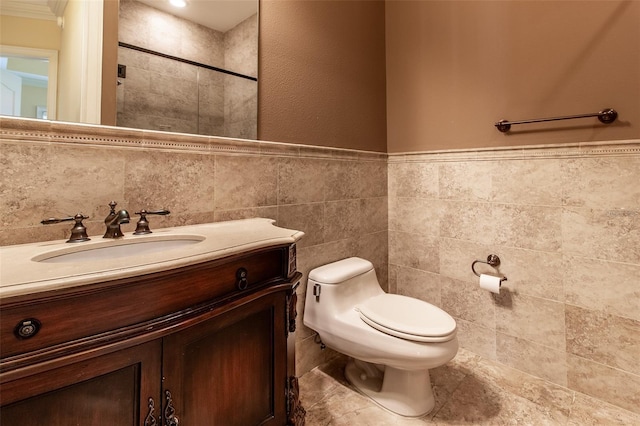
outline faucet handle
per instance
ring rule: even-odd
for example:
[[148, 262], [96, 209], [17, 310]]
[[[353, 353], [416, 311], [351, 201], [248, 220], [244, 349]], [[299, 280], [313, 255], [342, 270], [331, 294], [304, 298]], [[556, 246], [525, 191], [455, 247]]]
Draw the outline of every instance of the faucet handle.
[[135, 212], [136, 215], [140, 215], [140, 219], [137, 223], [136, 229], [133, 234], [136, 235], [147, 234], [152, 233], [149, 227], [149, 223], [146, 217], [148, 215], [167, 215], [171, 212], [165, 209], [148, 211], [143, 209], [138, 212]]
[[90, 240], [86, 232], [86, 228], [83, 224], [82, 221], [89, 218], [88, 216], [84, 216], [81, 212], [75, 215], [76, 216], [61, 218], [50, 218], [42, 220], [40, 224], [46, 225], [50, 224], [54, 224], [62, 222], [74, 220], [75, 224], [71, 230], [71, 237], [65, 242], [70, 243], [81, 242]]

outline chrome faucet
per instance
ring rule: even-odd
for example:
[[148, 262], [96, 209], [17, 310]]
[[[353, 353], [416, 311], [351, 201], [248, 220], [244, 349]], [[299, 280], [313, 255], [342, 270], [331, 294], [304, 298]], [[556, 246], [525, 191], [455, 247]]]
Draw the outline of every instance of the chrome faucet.
[[117, 204], [114, 200], [109, 203], [111, 210], [109, 214], [105, 219], [106, 231], [103, 238], [119, 238], [124, 236], [121, 230], [120, 225], [124, 223], [129, 223], [130, 218], [129, 213], [125, 210], [121, 210], [118, 212], [114, 211]]

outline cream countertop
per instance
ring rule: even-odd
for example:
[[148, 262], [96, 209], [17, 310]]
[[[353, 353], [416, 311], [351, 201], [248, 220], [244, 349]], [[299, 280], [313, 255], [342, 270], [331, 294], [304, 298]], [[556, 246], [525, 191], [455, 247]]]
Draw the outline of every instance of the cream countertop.
[[[99, 236], [92, 236], [91, 241], [79, 243], [68, 243], [62, 240], [0, 247], [0, 299], [46, 291], [79, 286], [125, 278], [182, 267], [217, 259], [247, 251], [271, 246], [294, 243], [304, 236], [304, 232], [277, 227], [272, 219], [258, 218], [152, 230], [152, 234], [138, 236], [127, 233], [120, 239], [104, 239]], [[54, 252], [58, 255], [74, 252], [135, 243], [177, 239], [201, 240], [196, 243], [154, 252], [118, 257], [111, 259], [84, 260], [80, 262], [66, 262], [54, 263], [34, 261], [34, 259], [46, 259]]]

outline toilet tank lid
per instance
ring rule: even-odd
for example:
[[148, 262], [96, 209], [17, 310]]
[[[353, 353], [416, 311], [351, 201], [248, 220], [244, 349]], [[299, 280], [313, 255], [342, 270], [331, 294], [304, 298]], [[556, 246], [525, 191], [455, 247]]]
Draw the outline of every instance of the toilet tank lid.
[[313, 269], [309, 274], [309, 279], [318, 283], [331, 284], [337, 284], [345, 281], [367, 272], [373, 269], [373, 264], [367, 260], [355, 257], [348, 258], [338, 261]]

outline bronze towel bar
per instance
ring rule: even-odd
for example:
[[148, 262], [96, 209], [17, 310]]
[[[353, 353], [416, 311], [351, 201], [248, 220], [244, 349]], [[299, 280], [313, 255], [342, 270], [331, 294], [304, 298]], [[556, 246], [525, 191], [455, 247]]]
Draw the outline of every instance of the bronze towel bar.
[[504, 133], [510, 131], [511, 125], [520, 124], [524, 124], [542, 122], [563, 120], [592, 117], [597, 117], [599, 121], [605, 124], [609, 124], [613, 122], [617, 119], [618, 114], [613, 108], [608, 108], [596, 113], [574, 115], [558, 117], [534, 119], [516, 121], [500, 120], [494, 124], [499, 131]]

